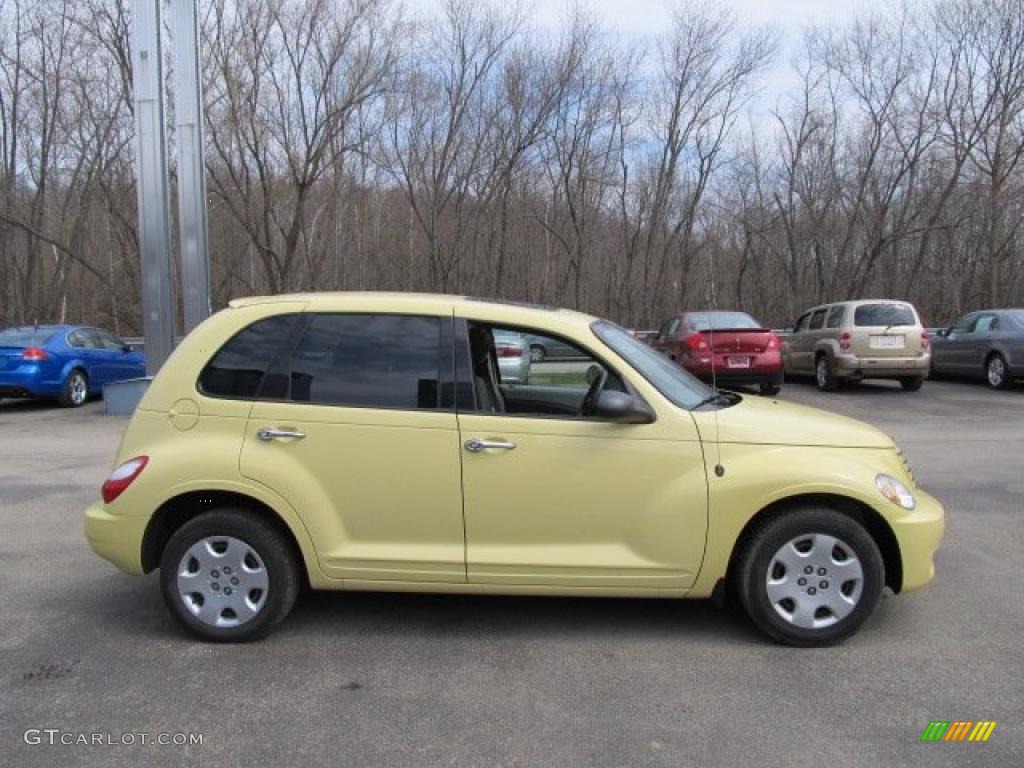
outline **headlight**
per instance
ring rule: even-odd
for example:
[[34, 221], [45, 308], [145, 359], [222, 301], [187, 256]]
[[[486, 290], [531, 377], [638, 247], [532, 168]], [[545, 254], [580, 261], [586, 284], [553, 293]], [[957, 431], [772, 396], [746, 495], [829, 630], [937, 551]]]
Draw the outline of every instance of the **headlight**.
[[907, 510], [911, 510], [915, 508], [916, 504], [913, 494], [905, 485], [895, 478], [886, 474], [878, 474], [875, 479], [876, 485], [881, 493], [891, 502], [898, 505]]

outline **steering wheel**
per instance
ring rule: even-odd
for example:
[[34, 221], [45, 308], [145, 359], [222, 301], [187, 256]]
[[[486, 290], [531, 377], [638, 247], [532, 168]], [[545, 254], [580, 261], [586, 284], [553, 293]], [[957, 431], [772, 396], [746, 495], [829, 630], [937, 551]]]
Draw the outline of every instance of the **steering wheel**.
[[591, 384], [582, 402], [580, 410], [580, 416], [593, 416], [596, 412], [597, 400], [608, 379], [608, 371], [604, 367], [594, 366], [599, 368], [599, 372]]

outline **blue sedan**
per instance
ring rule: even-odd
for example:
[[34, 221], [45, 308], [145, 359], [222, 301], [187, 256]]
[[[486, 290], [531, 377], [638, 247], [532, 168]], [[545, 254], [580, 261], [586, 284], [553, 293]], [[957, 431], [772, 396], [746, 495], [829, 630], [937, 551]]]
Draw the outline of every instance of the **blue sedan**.
[[103, 385], [110, 382], [145, 376], [145, 360], [143, 354], [134, 351], [118, 337], [104, 330], [86, 326], [48, 325], [9, 328], [0, 332], [0, 397], [55, 397], [65, 407], [77, 407], [85, 403], [89, 395], [101, 393]]

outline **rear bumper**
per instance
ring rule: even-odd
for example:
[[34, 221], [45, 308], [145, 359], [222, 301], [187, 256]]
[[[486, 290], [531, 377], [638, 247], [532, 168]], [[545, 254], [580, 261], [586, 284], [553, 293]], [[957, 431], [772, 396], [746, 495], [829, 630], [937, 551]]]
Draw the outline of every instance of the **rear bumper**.
[[16, 397], [33, 396], [59, 396], [63, 382], [58, 380], [48, 380], [47, 376], [38, 366], [26, 365], [21, 369], [9, 370], [0, 372], [0, 396]]
[[86, 510], [84, 526], [85, 534], [90, 547], [96, 554], [112, 563], [125, 573], [144, 574], [141, 559], [143, 537], [150, 518], [146, 516], [126, 516], [109, 514], [101, 503], [96, 502]]
[[914, 510], [889, 520], [900, 549], [903, 570], [902, 591], [907, 592], [917, 590], [929, 583], [935, 575], [934, 556], [940, 545], [944, 532], [944, 509], [936, 499], [917, 488], [914, 493], [917, 504]]
[[907, 357], [869, 357], [843, 354], [835, 356], [835, 373], [839, 376], [845, 378], [893, 378], [927, 376], [930, 368], [930, 355], [926, 355]]

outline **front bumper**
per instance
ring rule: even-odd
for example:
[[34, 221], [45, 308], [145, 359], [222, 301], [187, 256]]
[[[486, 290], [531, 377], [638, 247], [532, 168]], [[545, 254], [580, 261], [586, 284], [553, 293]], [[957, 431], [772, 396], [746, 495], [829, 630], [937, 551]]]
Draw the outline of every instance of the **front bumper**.
[[107, 512], [103, 504], [97, 501], [86, 510], [84, 526], [87, 541], [94, 552], [127, 573], [144, 574], [141, 562], [142, 542], [150, 516], [133, 516], [113, 515]]
[[915, 509], [888, 518], [899, 546], [902, 563], [902, 591], [907, 592], [916, 590], [928, 584], [934, 576], [934, 555], [940, 545], [944, 531], [944, 509], [936, 499], [918, 488], [913, 491], [916, 502]]

